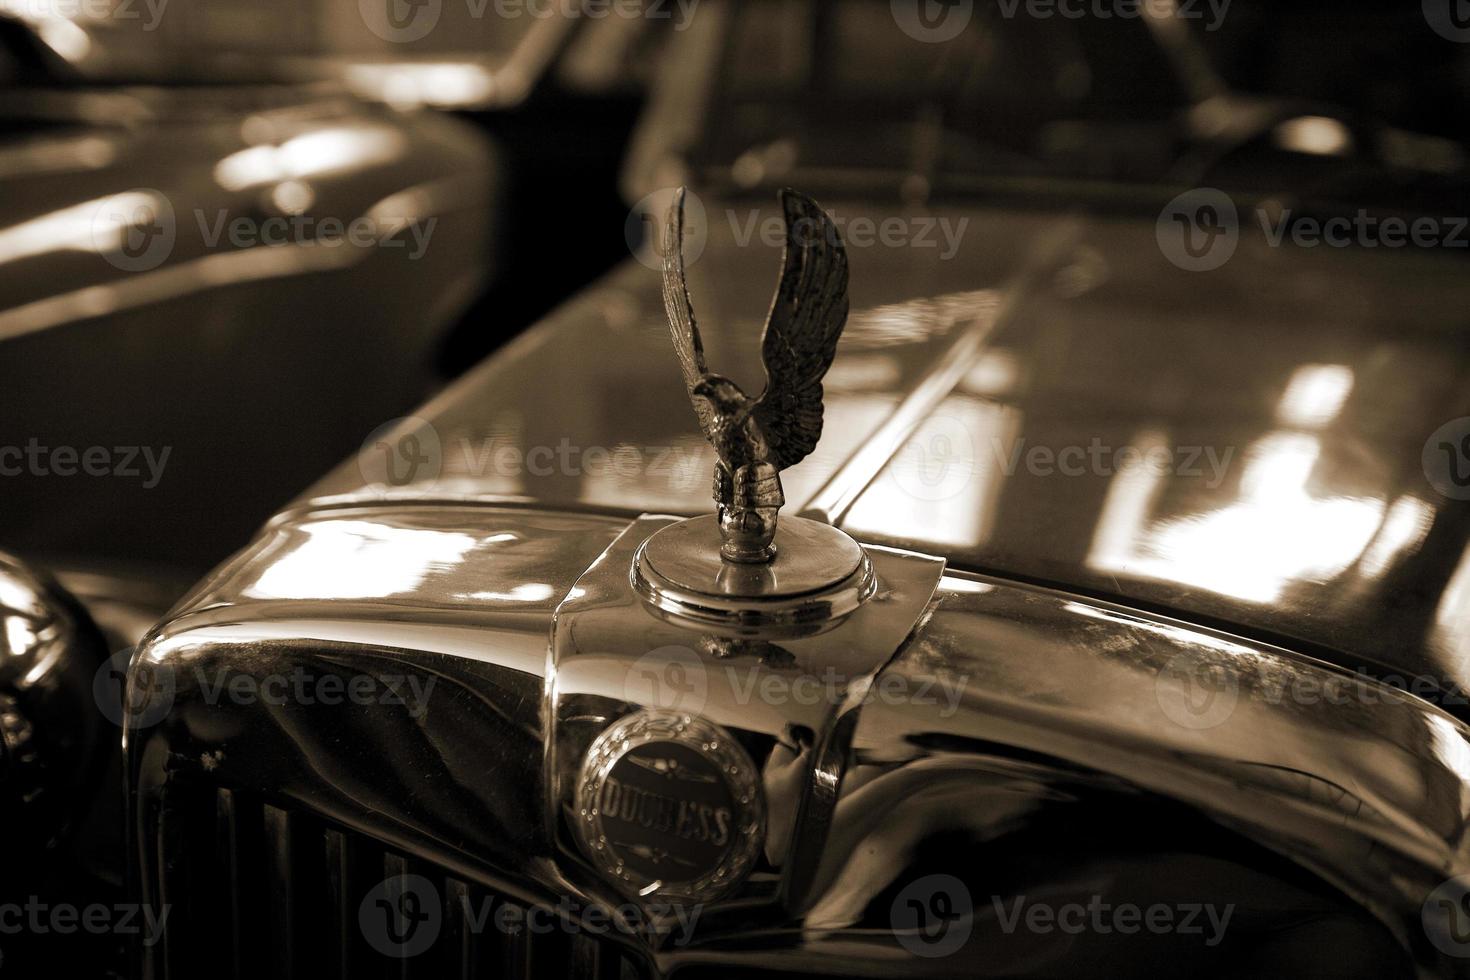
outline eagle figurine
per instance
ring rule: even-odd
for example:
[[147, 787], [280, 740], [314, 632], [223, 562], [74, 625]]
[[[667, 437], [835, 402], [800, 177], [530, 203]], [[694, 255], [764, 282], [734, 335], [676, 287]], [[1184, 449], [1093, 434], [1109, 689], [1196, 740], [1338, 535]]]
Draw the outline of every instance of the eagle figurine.
[[832, 220], [812, 198], [788, 188], [779, 193], [787, 231], [782, 268], [760, 343], [767, 387], [758, 398], [751, 398], [734, 381], [709, 371], [686, 283], [683, 255], [685, 189], [679, 188], [671, 205], [664, 242], [663, 291], [673, 342], [699, 424], [717, 454], [713, 488], [725, 561], [764, 563], [774, 559], [778, 511], [785, 501], [779, 473], [805, 458], [817, 445], [823, 426], [823, 378], [831, 364], [848, 314], [848, 265], [844, 246]]

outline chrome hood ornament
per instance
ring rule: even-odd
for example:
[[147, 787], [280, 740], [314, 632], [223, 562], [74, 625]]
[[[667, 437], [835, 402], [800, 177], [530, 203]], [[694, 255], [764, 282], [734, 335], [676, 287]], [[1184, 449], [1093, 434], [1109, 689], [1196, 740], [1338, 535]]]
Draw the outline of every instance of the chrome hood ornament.
[[778, 514], [785, 501], [779, 472], [809, 456], [822, 434], [824, 377], [833, 360], [848, 315], [848, 263], [839, 232], [815, 200], [787, 188], [780, 193], [787, 234], [782, 269], [760, 343], [767, 384], [759, 398], [751, 398], [734, 382], [709, 370], [687, 287], [683, 259], [684, 189], [677, 191], [668, 216], [662, 287], [673, 341], [700, 428], [717, 452], [713, 491], [718, 513], [679, 522], [651, 535], [635, 556], [632, 579], [637, 590], [653, 608], [682, 622], [746, 637], [821, 631], [847, 616], [873, 594], [876, 584], [869, 555], [848, 534], [827, 524], [793, 516], [778, 524]]
[[767, 382], [764, 392], [754, 400], [731, 380], [709, 371], [687, 287], [683, 260], [684, 188], [678, 189], [669, 213], [663, 268], [663, 293], [673, 341], [701, 429], [718, 454], [714, 483], [723, 558], [731, 562], [760, 563], [774, 559], [778, 511], [785, 502], [779, 472], [809, 456], [821, 436], [823, 417], [823, 378], [832, 362], [848, 315], [848, 265], [845, 250], [835, 225], [814, 199], [788, 188], [779, 192], [786, 225], [786, 242], [781, 273], [762, 336], [761, 347]]

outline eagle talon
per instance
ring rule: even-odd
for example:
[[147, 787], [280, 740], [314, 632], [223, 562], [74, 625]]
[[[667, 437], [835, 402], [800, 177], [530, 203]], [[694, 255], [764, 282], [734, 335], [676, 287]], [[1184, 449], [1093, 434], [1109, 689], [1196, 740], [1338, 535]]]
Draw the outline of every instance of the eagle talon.
[[773, 560], [776, 554], [776, 548], [773, 542], [777, 526], [779, 507], [736, 508], [719, 505], [718, 510], [719, 524], [723, 540], [720, 554], [725, 560], [742, 563], [764, 563]]

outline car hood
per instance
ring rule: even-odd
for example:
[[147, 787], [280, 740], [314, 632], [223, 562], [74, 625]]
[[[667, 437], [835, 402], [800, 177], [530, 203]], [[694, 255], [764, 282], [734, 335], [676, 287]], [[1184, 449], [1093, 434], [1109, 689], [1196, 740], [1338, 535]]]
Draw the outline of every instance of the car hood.
[[[1469, 286], [1459, 257], [1438, 250], [1274, 246], [1248, 214], [1228, 262], [1207, 271], [1182, 270], [1164, 254], [1153, 218], [983, 208], [888, 212], [829, 200], [849, 245], [853, 315], [826, 383], [826, 434], [815, 453], [783, 475], [789, 509], [826, 517], [862, 538], [942, 554], [952, 565], [1119, 600], [1279, 643], [1431, 693], [1470, 687], [1470, 507], [1431, 484], [1424, 463], [1464, 433], [1447, 424], [1470, 414]], [[486, 499], [627, 513], [708, 511], [713, 453], [701, 438], [669, 344], [655, 256], [642, 255], [570, 302], [417, 414], [371, 435], [360, 453], [306, 494], [303, 505], [372, 499]], [[688, 277], [711, 368], [759, 391], [759, 333], [779, 262], [778, 211], [709, 201]], [[399, 451], [391, 472], [379, 455]]]

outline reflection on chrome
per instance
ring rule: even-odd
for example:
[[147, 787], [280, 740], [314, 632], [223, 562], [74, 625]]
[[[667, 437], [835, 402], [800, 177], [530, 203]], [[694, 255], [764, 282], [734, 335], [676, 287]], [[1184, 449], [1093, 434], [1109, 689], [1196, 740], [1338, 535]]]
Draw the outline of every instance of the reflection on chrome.
[[1396, 499], [1388, 509], [1376, 534], [1364, 552], [1357, 568], [1358, 575], [1366, 579], [1377, 579], [1397, 562], [1418, 550], [1427, 535], [1435, 511], [1427, 502], [1407, 494]]
[[163, 205], [160, 195], [152, 191], [134, 190], [107, 197], [91, 200], [28, 220], [0, 231], [0, 263], [11, 262], [59, 251], [109, 253], [121, 247], [129, 230], [146, 226], [156, 221]]
[[1238, 501], [1216, 510], [1149, 524], [1164, 475], [1138, 467], [1113, 479], [1088, 561], [1089, 568], [1135, 578], [1172, 580], [1253, 602], [1275, 602], [1294, 581], [1325, 581], [1345, 570], [1369, 545], [1384, 513], [1385, 501], [1375, 498], [1341, 496], [1318, 499], [1309, 492], [1308, 484], [1322, 448], [1319, 438], [1299, 432], [1275, 432], [1257, 441], [1247, 452]]
[[0, 180], [60, 173], [73, 173], [103, 169], [113, 164], [117, 157], [120, 140], [99, 136], [52, 138], [40, 137], [22, 140], [10, 146], [0, 147]]
[[[303, 541], [268, 568], [245, 592], [252, 598], [285, 599], [309, 596], [330, 599], [367, 599], [403, 594], [420, 586], [434, 570], [453, 568], [470, 550], [484, 543], [468, 533], [398, 528], [368, 521], [336, 520], [302, 526]], [[329, 582], [323, 580], [321, 570], [326, 566], [335, 570]]]
[[469, 601], [505, 602], [516, 603], [541, 602], [555, 597], [555, 587], [545, 583], [525, 583], [503, 591], [488, 590], [460, 594], [459, 598]]
[[1470, 676], [1470, 626], [1470, 548], [1466, 548], [1442, 597], [1435, 613], [1435, 640], [1448, 652], [1460, 669], [1457, 673], [1456, 681]]
[[258, 145], [229, 154], [217, 163], [214, 170], [215, 180], [223, 189], [237, 191], [278, 182], [343, 173], [387, 164], [399, 158], [405, 149], [405, 138], [399, 130], [390, 127], [364, 124], [317, 130], [289, 139], [278, 145]]
[[377, 99], [402, 109], [424, 106], [464, 106], [494, 102], [501, 79], [486, 66], [470, 62], [437, 62], [431, 63], [351, 64], [344, 69], [345, 80], [354, 90], [367, 97]]
[[0, 0], [0, 15], [13, 17], [29, 24], [35, 31], [38, 38], [58, 55], [69, 62], [77, 62], [86, 58], [92, 51], [92, 42], [86, 31], [74, 21], [85, 16], [88, 5], [44, 0]]
[[1154, 620], [1145, 617], [1082, 602], [1068, 601], [1062, 603], [1062, 608], [1071, 613], [1120, 625], [1168, 639], [1183, 646], [1199, 647], [1253, 661], [1267, 662], [1259, 650], [1244, 643], [1217, 636], [1203, 631]]
[[1351, 133], [1345, 124], [1338, 120], [1322, 116], [1300, 116], [1281, 123], [1274, 130], [1273, 136], [1277, 145], [1284, 149], [1305, 154], [1331, 156], [1343, 156], [1351, 152], [1354, 146]]
[[890, 539], [909, 539], [972, 548], [981, 546], [989, 537], [994, 526], [1007, 448], [1015, 443], [1021, 424], [1021, 413], [1011, 407], [968, 396], [954, 395], [944, 401], [906, 440], [875, 481], [850, 509], [844, 525], [855, 531]]
[[994, 349], [988, 351], [980, 357], [960, 382], [958, 390], [973, 395], [998, 398], [1012, 394], [1016, 389], [1020, 375], [1020, 368], [1013, 353], [1002, 349]]
[[982, 321], [994, 315], [1000, 306], [1001, 296], [999, 290], [985, 289], [943, 295], [876, 307], [852, 312], [844, 336], [845, 349], [881, 348], [899, 344], [920, 342], [933, 335], [947, 333], [957, 325], [973, 321]]
[[[1430, 748], [1436, 758], [1448, 769], [1455, 773], [1465, 784], [1470, 784], [1470, 745], [1467, 741], [1463, 730], [1447, 717], [1426, 712], [1423, 717], [1430, 739]], [[1461, 814], [1470, 812], [1470, 794], [1463, 794], [1460, 803]]]
[[1313, 364], [1299, 367], [1293, 374], [1277, 407], [1277, 416], [1282, 425], [1307, 428], [1324, 426], [1338, 416], [1354, 385], [1354, 372], [1346, 366]]

